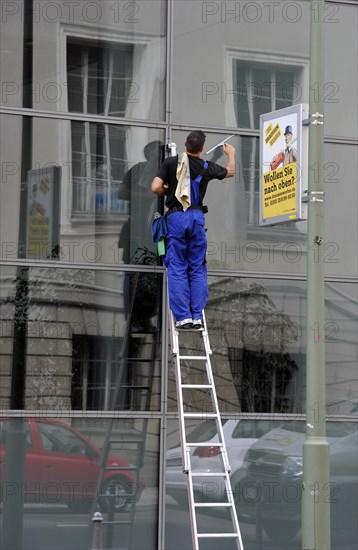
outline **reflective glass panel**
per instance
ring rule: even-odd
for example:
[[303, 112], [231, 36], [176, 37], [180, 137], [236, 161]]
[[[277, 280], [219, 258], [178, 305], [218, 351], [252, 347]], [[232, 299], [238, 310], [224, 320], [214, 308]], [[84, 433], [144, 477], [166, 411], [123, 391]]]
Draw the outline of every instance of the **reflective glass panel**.
[[[194, 3], [191, 7], [185, 2], [174, 2], [174, 60], [173, 121], [183, 123], [197, 124], [204, 126], [251, 128], [259, 129], [259, 115], [297, 103], [308, 102], [309, 54], [309, 7], [306, 2], [282, 3], [274, 5], [251, 2]], [[190, 103], [186, 100], [187, 78], [190, 82]], [[272, 36], [278, 37], [272, 48]], [[186, 80], [181, 77], [185, 70]]]
[[[4, 548], [23, 536], [23, 550], [72, 550], [95, 546], [95, 525], [91, 520], [95, 511], [102, 514], [103, 522], [101, 526], [103, 547], [110, 549], [118, 548], [118, 544], [132, 550], [157, 549], [159, 441], [160, 428], [157, 420], [130, 419], [114, 420], [94, 419], [44, 418], [37, 416], [24, 419], [0, 419], [0, 430], [1, 476], [3, 483], [3, 491], [1, 521]], [[15, 451], [18, 455], [16, 462], [10, 460]], [[21, 459], [26, 465], [21, 473]], [[16, 516], [10, 514], [15, 508], [18, 512]]]
[[[235, 502], [244, 549], [276, 550], [280, 548], [298, 550], [302, 549], [301, 530], [302, 481], [303, 469], [303, 444], [305, 440], [305, 422], [296, 420], [247, 419], [244, 414], [223, 420], [223, 430], [231, 467], [230, 482]], [[329, 420], [327, 424], [327, 439], [329, 444], [331, 465], [330, 482], [321, 494], [331, 509], [331, 530], [332, 550], [355, 549], [357, 533], [356, 517], [357, 509], [357, 422]], [[225, 485], [218, 474], [223, 471], [214, 452], [218, 436], [212, 422], [198, 422], [194, 425], [186, 424], [187, 441], [195, 445], [191, 448], [190, 461], [193, 471], [206, 472], [210, 477], [193, 476], [194, 502], [211, 505], [205, 508], [197, 508], [196, 516], [199, 532], [232, 533], [232, 521], [213, 503], [223, 503], [227, 501]], [[169, 420], [168, 427], [166, 474], [166, 546], [167, 550], [192, 549], [186, 476], [183, 472], [178, 420]], [[203, 539], [199, 544], [206, 550], [218, 549], [217, 540]], [[221, 544], [224, 549], [237, 549], [236, 543], [226, 540]], [[180, 535], [180, 547], [178, 541]]]
[[125, 273], [84, 270], [67, 270], [44, 268], [21, 268], [1, 267], [2, 290], [1, 317], [1, 367], [0, 380], [2, 408], [24, 408], [34, 410], [158, 410], [160, 402], [160, 331], [161, 277], [153, 273]]
[[157, 198], [150, 190], [150, 184], [157, 171], [164, 154], [164, 132], [156, 129], [74, 121], [54, 120], [13, 116], [2, 116], [1, 156], [3, 160], [3, 185], [1, 189], [1, 251], [4, 258], [27, 257], [33, 259], [60, 259], [64, 261], [92, 263], [112, 263], [157, 264], [156, 251], [152, 242], [151, 223], [159, 206]]
[[[221, 412], [300, 414], [305, 413], [307, 320], [306, 303], [306, 283], [297, 281], [261, 280], [209, 276], [209, 300], [205, 311], [211, 347], [213, 351], [211, 359], [219, 405]], [[357, 368], [358, 350], [356, 337], [357, 331], [357, 289], [355, 284], [327, 283], [325, 287], [326, 297], [326, 315], [324, 329], [319, 331], [315, 323], [309, 329], [309, 337], [316, 339], [320, 336], [325, 338], [326, 361], [327, 415], [356, 415], [357, 403]], [[185, 410], [204, 414], [212, 411], [210, 392], [196, 389], [187, 389], [184, 393]], [[186, 384], [207, 384], [205, 365], [185, 358], [182, 362], [182, 377]], [[202, 336], [194, 331], [187, 334], [181, 339], [182, 355], [202, 355]], [[173, 367], [169, 372], [169, 404], [172, 411], [176, 411], [175, 372]]]
[[[209, 210], [207, 217], [207, 231], [208, 247], [207, 260], [209, 268], [242, 269], [253, 271], [260, 271], [292, 273], [307, 273], [307, 221], [278, 224], [266, 227], [259, 227], [259, 138], [235, 136], [228, 141], [235, 147], [236, 175], [223, 181], [211, 180], [204, 200]], [[352, 240], [346, 238], [347, 232], [355, 236], [358, 232], [355, 206], [358, 202], [356, 185], [348, 185], [345, 190], [347, 199], [343, 199], [341, 187], [342, 183], [349, 180], [350, 169], [355, 169], [357, 156], [355, 146], [348, 147], [336, 144], [326, 143], [323, 170], [325, 193], [325, 235], [322, 247], [309, 248], [315, 260], [322, 259], [326, 275], [357, 276], [357, 247], [352, 246]], [[202, 157], [226, 167], [226, 157], [220, 147], [208, 154], [205, 153], [230, 134], [215, 134], [206, 131], [206, 140]], [[173, 136], [179, 155], [185, 150], [184, 145], [188, 132], [176, 131]], [[312, 171], [311, 177], [317, 177], [317, 165]], [[343, 223], [331, 223], [338, 219]]]
[[159, 0], [148, 0], [135, 2], [103, 0], [99, 2], [26, 2], [20, 0], [4, 4], [1, 19], [2, 49], [5, 53], [4, 64], [2, 68], [2, 105], [24, 107], [52, 111], [67, 111], [79, 113], [150, 120], [163, 120], [165, 108], [164, 102], [165, 92], [166, 2]]
[[[223, 128], [258, 128], [259, 115], [294, 104], [308, 103], [310, 86], [316, 97], [320, 96], [324, 101], [326, 135], [332, 137], [346, 137], [356, 139], [357, 133], [356, 121], [357, 105], [355, 89], [351, 85], [352, 79], [356, 79], [357, 56], [356, 37], [356, 6], [351, 3], [339, 2], [328, 2], [322, 14], [318, 3], [312, 7], [316, 22], [320, 13], [328, 30], [325, 41], [325, 78], [321, 87], [317, 81], [309, 82], [310, 4], [304, 0], [295, 2], [283, 1], [279, 3], [245, 2], [197, 2], [189, 4], [183, 1], [174, 2], [174, 27], [173, 120], [178, 123]], [[341, 59], [349, 59], [350, 71], [346, 71]], [[348, 38], [337, 46], [336, 36], [344, 36]], [[186, 101], [188, 80], [190, 84], [190, 102]]]

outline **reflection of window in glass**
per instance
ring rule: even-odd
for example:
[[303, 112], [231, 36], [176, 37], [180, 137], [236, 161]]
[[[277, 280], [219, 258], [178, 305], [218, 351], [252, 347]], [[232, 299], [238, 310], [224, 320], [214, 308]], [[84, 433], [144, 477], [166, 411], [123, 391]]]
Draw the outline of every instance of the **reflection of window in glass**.
[[[128, 201], [118, 199], [118, 191], [125, 172], [125, 130], [121, 127], [85, 122], [71, 122], [73, 199], [72, 210], [74, 215], [84, 215], [98, 213], [107, 215], [122, 212], [128, 213]], [[133, 46], [125, 44], [110, 44], [87, 41], [85, 44], [68, 40], [67, 47], [68, 111], [109, 116], [124, 116], [131, 91], [133, 59]]]
[[61, 452], [71, 454], [86, 454], [87, 447], [86, 443], [73, 432], [65, 427], [59, 425], [39, 422], [37, 425], [39, 430], [43, 447], [46, 452]]
[[[160, 333], [152, 323], [143, 316], [141, 325], [139, 317], [133, 318], [125, 352], [122, 350], [122, 338], [75, 335], [73, 341], [72, 386], [71, 399], [72, 409], [95, 410], [148, 410], [154, 407], [158, 409], [158, 395], [156, 386], [158, 379], [155, 369], [159, 366], [156, 361], [158, 344], [157, 338]], [[117, 393], [115, 388], [119, 376], [120, 383]], [[148, 335], [145, 341], [141, 338], [144, 334]], [[142, 310], [146, 310], [146, 305], [143, 301]], [[113, 401], [116, 393], [116, 403], [113, 407]]]
[[233, 60], [233, 68], [234, 104], [237, 124], [239, 127], [259, 129], [260, 122], [259, 118], [261, 114], [280, 109], [293, 105], [301, 95], [299, 81], [300, 69], [295, 69], [287, 68], [283, 70], [265, 65], [259, 66], [252, 66], [252, 64], [243, 63], [238, 60]]
[[[119, 350], [121, 349], [120, 340], [115, 338], [101, 337], [93, 337], [75, 336], [73, 344], [74, 353], [73, 362], [72, 397], [72, 408], [86, 410], [108, 410], [110, 407], [117, 376], [120, 366]], [[128, 385], [120, 390], [117, 403], [119, 409], [127, 409], [129, 406]], [[128, 375], [126, 368], [122, 377], [123, 384], [128, 382], [123, 380]]]
[[[281, 70], [264, 66], [252, 66], [234, 59], [233, 64], [233, 73], [234, 105], [236, 122], [239, 127], [259, 129], [261, 114], [291, 106], [294, 102], [297, 92], [299, 70]], [[248, 206], [248, 217], [247, 222], [252, 225], [258, 223], [259, 215], [259, 139], [243, 139], [240, 151], [246, 197]]]
[[125, 130], [118, 126], [112, 126], [87, 122], [71, 122], [72, 153], [72, 170], [73, 198], [72, 211], [74, 215], [103, 214], [110, 215], [120, 213], [128, 213], [130, 201], [119, 199], [119, 188], [122, 182], [127, 166], [125, 159]]
[[240, 148], [238, 152], [241, 157], [242, 169], [242, 175], [244, 186], [246, 202], [248, 206], [247, 211], [247, 223], [253, 225], [258, 223], [259, 217], [259, 138], [242, 138]]
[[[259, 167], [260, 163], [259, 156], [259, 138], [253, 137], [240, 137], [240, 145], [238, 149], [238, 164], [239, 162], [241, 176], [244, 184], [247, 217], [247, 223], [251, 225], [257, 225], [259, 221], [259, 180], [260, 174]], [[296, 225], [289, 222], [280, 224], [280, 230], [289, 231], [290, 234], [297, 231]]]
[[261, 420], [260, 421], [254, 420], [243, 420], [238, 422], [236, 427], [233, 432], [232, 437], [234, 439], [255, 438], [259, 438], [261, 437], [276, 426], [277, 422], [269, 420], [265, 421]]
[[118, 116], [124, 116], [128, 99], [131, 93], [133, 61], [133, 44], [118, 44], [92, 41], [88, 40], [85, 44], [71, 39], [67, 44], [68, 111], [85, 113]]
[[[227, 67], [229, 78], [229, 83], [226, 96], [226, 108], [227, 124], [236, 125], [240, 128], [259, 130], [261, 114], [281, 109], [295, 104], [308, 102], [307, 90], [309, 86], [308, 81], [308, 60], [304, 58], [270, 52], [266, 53], [245, 50], [229, 49], [227, 53]], [[257, 225], [259, 217], [258, 207], [259, 143], [259, 139], [242, 138], [242, 146], [238, 151], [237, 161], [243, 169], [248, 217], [247, 222], [251, 225]], [[296, 230], [291, 223], [288, 230]]]
[[231, 370], [242, 412], [257, 412], [274, 413], [297, 412], [294, 396], [294, 380], [295, 374], [298, 369], [297, 365], [288, 353], [279, 353], [262, 351], [258, 352], [242, 348], [229, 348], [229, 358]]

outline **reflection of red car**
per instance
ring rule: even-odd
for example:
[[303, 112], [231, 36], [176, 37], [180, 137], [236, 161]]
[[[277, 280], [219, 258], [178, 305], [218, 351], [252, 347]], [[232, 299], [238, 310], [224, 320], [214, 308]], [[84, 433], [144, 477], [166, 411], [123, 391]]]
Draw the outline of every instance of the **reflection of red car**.
[[[101, 452], [92, 441], [77, 430], [62, 422], [50, 419], [27, 418], [25, 422], [26, 442], [26, 455], [25, 478], [23, 492], [27, 502], [66, 503], [72, 510], [81, 511], [89, 510], [98, 492], [97, 484]], [[139, 477], [138, 482], [135, 481], [135, 468], [131, 469], [129, 462], [109, 453], [107, 463], [111, 470], [104, 470], [101, 492], [98, 502], [103, 511], [111, 509], [122, 512], [134, 499], [138, 500], [144, 487], [143, 479]], [[7, 421], [0, 418], [0, 478], [4, 479], [4, 462], [5, 458]], [[6, 499], [6, 483], [3, 487], [3, 499]]]

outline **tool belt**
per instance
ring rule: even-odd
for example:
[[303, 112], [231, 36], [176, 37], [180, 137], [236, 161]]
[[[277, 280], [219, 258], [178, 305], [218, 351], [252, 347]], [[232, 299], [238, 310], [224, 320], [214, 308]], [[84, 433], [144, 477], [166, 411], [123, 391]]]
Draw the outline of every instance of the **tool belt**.
[[[203, 212], [205, 215], [208, 211], [208, 207], [206, 206], [196, 205], [192, 205], [186, 210], [199, 210]], [[180, 212], [184, 211], [182, 205], [179, 206], [175, 207], [174, 207], [168, 210], [165, 214], [166, 218], [167, 217], [171, 214], [176, 212]]]

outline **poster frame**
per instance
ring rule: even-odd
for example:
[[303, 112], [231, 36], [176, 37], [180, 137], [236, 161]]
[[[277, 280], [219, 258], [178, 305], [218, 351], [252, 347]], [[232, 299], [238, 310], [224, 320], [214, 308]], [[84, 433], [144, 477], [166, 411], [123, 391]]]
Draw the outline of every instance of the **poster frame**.
[[[26, 257], [36, 259], [58, 259], [59, 255], [59, 207], [61, 170], [60, 166], [53, 165], [42, 168], [29, 170], [27, 174], [27, 183], [26, 236]], [[34, 207], [32, 189], [36, 186], [38, 192], [43, 179], [47, 180], [49, 186], [48, 191], [48, 196], [45, 201], [46, 213], [48, 220], [48, 229], [46, 243], [41, 246], [36, 246], [36, 236], [32, 242], [31, 229], [31, 211]], [[41, 209], [38, 216], [41, 220]], [[35, 244], [35, 252], [31, 251]]]
[[[307, 219], [307, 208], [303, 200], [307, 193], [308, 153], [308, 126], [304, 123], [308, 118], [308, 104], [298, 104], [292, 106], [260, 115], [260, 160], [259, 183], [259, 226], [268, 226], [282, 223], [302, 221]], [[292, 129], [295, 133], [294, 138], [294, 147], [296, 151], [297, 158], [296, 163], [297, 176], [295, 186], [296, 199], [294, 210], [287, 212], [282, 211], [274, 215], [267, 215], [267, 209], [264, 205], [264, 174], [272, 173], [275, 171], [268, 167], [267, 157], [270, 152], [265, 139], [265, 131], [271, 122], [273, 128], [278, 124], [280, 128], [280, 137], [283, 137], [287, 120], [293, 120]], [[282, 202], [282, 210], [286, 204]], [[280, 142], [282, 153], [282, 138]], [[271, 157], [275, 156], [272, 151]]]

